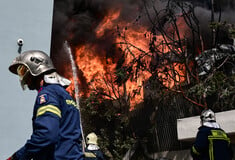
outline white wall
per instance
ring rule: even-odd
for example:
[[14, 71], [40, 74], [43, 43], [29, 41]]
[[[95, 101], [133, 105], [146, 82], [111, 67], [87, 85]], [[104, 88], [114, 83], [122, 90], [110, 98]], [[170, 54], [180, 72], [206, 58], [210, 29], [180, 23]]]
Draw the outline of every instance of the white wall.
[[0, 56], [1, 54], [0, 63], [0, 89], [1, 93], [0, 98], [1, 105], [0, 106], [0, 159], [6, 159], [23, 145], [30, 136], [32, 131], [31, 126], [32, 111], [36, 94], [36, 91], [28, 91], [30, 90], [22, 91], [20, 86], [18, 76], [11, 74], [8, 70], [8, 68], [14, 58], [18, 55], [17, 50], [18, 50], [17, 39], [23, 38], [24, 44], [22, 50], [37, 49], [43, 50], [49, 54], [50, 51], [51, 37], [52, 15], [53, 11], [53, 1], [47, 0], [1, 0], [0, 3]]
[[[177, 128], [178, 140], [191, 140], [195, 138], [199, 127], [200, 127], [200, 117], [198, 116], [194, 116], [196, 117], [192, 117], [180, 119], [177, 120]], [[234, 116], [235, 114], [235, 110], [232, 110], [228, 111], [215, 113], [216, 117], [216, 120], [220, 125], [223, 130], [230, 135], [231, 135], [235, 134], [235, 120]]]

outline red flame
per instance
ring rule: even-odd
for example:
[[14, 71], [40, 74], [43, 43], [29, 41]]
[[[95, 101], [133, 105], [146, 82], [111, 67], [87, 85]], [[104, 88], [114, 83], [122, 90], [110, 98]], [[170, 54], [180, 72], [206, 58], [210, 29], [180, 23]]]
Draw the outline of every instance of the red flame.
[[[119, 94], [129, 96], [129, 100], [130, 104], [132, 110], [135, 105], [143, 101], [143, 85], [144, 81], [148, 80], [151, 75], [148, 71], [144, 70], [140, 70], [133, 80], [128, 79], [125, 84], [125, 89], [121, 86], [114, 85], [116, 63], [111, 59], [104, 57], [97, 56], [96, 44], [91, 44], [87, 43], [87, 44], [80, 46], [75, 49], [75, 60], [78, 67], [82, 72], [91, 89], [102, 88], [104, 92], [108, 95], [110, 95], [105, 98], [117, 99]], [[125, 56], [125, 60], [124, 64], [127, 65], [140, 56], [142, 56], [142, 61], [145, 62], [146, 66], [149, 66], [151, 59], [148, 55], [144, 54], [149, 52], [149, 36], [145, 36], [150, 34], [145, 27], [139, 26], [134, 28], [130, 26], [126, 27], [127, 23], [122, 22], [118, 21], [120, 10], [111, 10], [109, 13], [98, 26], [95, 31], [97, 38], [104, 36], [106, 30], [110, 30], [114, 28], [117, 24], [121, 27], [125, 28], [122, 33], [126, 35], [120, 35], [115, 37], [115, 42], [119, 45], [117, 45], [122, 51]], [[185, 81], [184, 74], [185, 76], [185, 65], [177, 63], [172, 63], [174, 64], [164, 66], [164, 68], [158, 68], [158, 75], [162, 80], [164, 85], [171, 88], [179, 83]], [[160, 49], [165, 53], [169, 52], [171, 50], [167, 47], [165, 47]], [[160, 43], [164, 38], [161, 36], [157, 36], [158, 41], [155, 43]], [[74, 90], [74, 86], [67, 89], [72, 94]], [[136, 63], [133, 63], [133, 69], [137, 68]], [[168, 68], [167, 75], [162, 72]], [[169, 68], [173, 68], [176, 72], [174, 72]], [[67, 75], [68, 77], [72, 77], [72, 75]], [[126, 89], [126, 95], [124, 93]]]

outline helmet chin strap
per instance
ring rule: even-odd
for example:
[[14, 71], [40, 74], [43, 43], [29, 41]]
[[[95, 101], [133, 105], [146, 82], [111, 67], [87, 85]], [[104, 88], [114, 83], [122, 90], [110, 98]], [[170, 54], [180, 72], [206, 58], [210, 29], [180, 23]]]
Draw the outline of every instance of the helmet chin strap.
[[64, 87], [68, 87], [70, 85], [71, 81], [59, 75], [58, 73], [54, 72], [49, 74], [44, 75], [44, 81], [49, 84], [59, 84], [63, 86]]

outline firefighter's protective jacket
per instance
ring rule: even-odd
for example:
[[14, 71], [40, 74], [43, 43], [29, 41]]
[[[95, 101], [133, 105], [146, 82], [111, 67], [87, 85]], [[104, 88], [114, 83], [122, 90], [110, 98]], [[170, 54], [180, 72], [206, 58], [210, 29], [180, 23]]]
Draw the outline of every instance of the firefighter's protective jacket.
[[199, 127], [195, 142], [192, 147], [191, 150], [191, 154], [194, 159], [195, 160], [232, 160], [232, 151], [230, 143], [230, 140], [224, 131], [220, 128], [214, 128], [206, 126], [203, 126]]
[[33, 132], [30, 139], [26, 143], [22, 148], [15, 153], [17, 159], [22, 160], [28, 160], [32, 159], [37, 160], [83, 160], [83, 155], [81, 142], [82, 138], [80, 124], [80, 115], [79, 111], [76, 107], [76, 103], [68, 93], [61, 85], [55, 84], [49, 84], [42, 87], [37, 96], [34, 108], [33, 117], [32, 119], [33, 123]]

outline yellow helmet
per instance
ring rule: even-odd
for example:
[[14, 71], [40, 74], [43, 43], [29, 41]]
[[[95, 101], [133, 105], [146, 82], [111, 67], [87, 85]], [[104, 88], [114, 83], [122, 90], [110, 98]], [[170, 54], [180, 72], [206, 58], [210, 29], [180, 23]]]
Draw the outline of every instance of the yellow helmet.
[[93, 132], [92, 132], [88, 134], [86, 138], [87, 144], [93, 144], [97, 145], [97, 141], [98, 139], [97, 135]]

